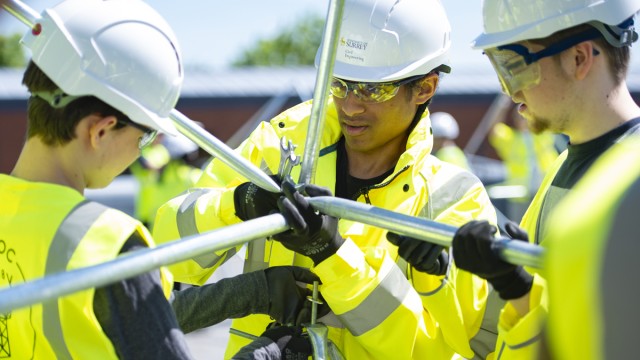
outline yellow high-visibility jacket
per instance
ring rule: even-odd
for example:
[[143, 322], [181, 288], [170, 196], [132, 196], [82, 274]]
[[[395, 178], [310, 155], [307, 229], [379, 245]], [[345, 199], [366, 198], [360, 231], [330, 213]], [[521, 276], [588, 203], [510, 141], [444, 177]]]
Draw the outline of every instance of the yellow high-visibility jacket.
[[[527, 315], [521, 318], [508, 301], [500, 313], [498, 325], [498, 338], [495, 351], [488, 359], [504, 360], [511, 359], [534, 359], [541, 336], [541, 325], [546, 317], [548, 310], [548, 298], [546, 284], [544, 277], [537, 273], [538, 269], [527, 269], [534, 277], [534, 283], [530, 295], [530, 309]], [[549, 168], [538, 190], [523, 217], [520, 225], [528, 234], [530, 243], [538, 243], [537, 225], [544, 198], [562, 164], [566, 159], [568, 152], [564, 151], [557, 159], [555, 163]]]
[[[483, 280], [464, 272], [459, 272], [453, 264], [444, 278], [410, 271], [396, 265], [397, 248], [386, 241], [386, 230], [346, 220], [340, 220], [339, 229], [346, 241], [336, 253], [312, 269], [322, 280], [321, 293], [336, 316], [324, 322], [329, 325], [329, 337], [348, 359], [370, 359], [451, 358], [457, 353], [467, 357], [473, 357], [469, 342], [479, 331], [488, 286]], [[484, 188], [476, 177], [458, 167], [444, 163], [430, 155], [432, 139], [429, 133], [429, 121], [425, 115], [410, 134], [405, 152], [400, 157], [392, 175], [360, 196], [358, 201], [410, 215], [423, 217], [458, 226], [472, 219], [486, 219], [495, 223], [496, 215]], [[239, 222], [234, 213], [233, 190], [246, 180], [220, 161], [214, 160], [205, 170], [195, 189], [165, 204], [158, 212], [153, 233], [157, 242], [165, 242]], [[239, 154], [270, 174], [277, 172], [280, 159], [280, 137], [285, 136], [299, 146], [295, 151], [299, 156], [304, 152], [311, 101], [301, 104], [260, 125], [238, 149]], [[329, 102], [320, 144], [315, 183], [335, 190], [337, 144], [341, 133], [334, 104]], [[245, 263], [245, 271], [280, 265], [313, 266], [311, 259], [290, 251], [277, 242], [260, 240], [250, 242]], [[202, 284], [216, 268], [234, 254], [236, 248], [203, 256], [170, 267], [179, 281]], [[255, 315], [233, 321], [232, 327], [258, 336], [270, 321], [266, 315]], [[230, 357], [242, 346], [248, 343], [247, 339], [231, 335], [226, 357]], [[293, 178], [298, 179], [299, 167], [293, 171]]]
[[[0, 287], [15, 286], [23, 282], [59, 272], [93, 265], [114, 259], [132, 233], [137, 232], [149, 245], [153, 246], [149, 233], [138, 221], [121, 212], [87, 200], [78, 192], [68, 187], [46, 183], [26, 181], [0, 173], [0, 274]], [[93, 311], [94, 288], [51, 301], [16, 310], [0, 315], [0, 350], [0, 358], [23, 359], [118, 359], [112, 344], [103, 331]], [[168, 298], [172, 289], [171, 274], [163, 269], [161, 278], [165, 294]]]
[[440, 148], [435, 155], [438, 159], [458, 166], [466, 170], [471, 171], [471, 167], [465, 154], [461, 148], [457, 146], [445, 146]]
[[557, 208], [549, 223], [547, 236], [544, 243], [548, 248], [545, 260], [545, 272], [548, 278], [550, 311], [548, 316], [546, 337], [554, 359], [617, 359], [635, 357], [637, 352], [638, 286], [633, 274], [640, 245], [638, 241], [637, 222], [640, 205], [640, 140], [631, 137], [613, 146], [599, 158]]
[[506, 184], [511, 185], [523, 185], [533, 193], [536, 190], [531, 187], [535, 185], [537, 179], [532, 179], [533, 163], [539, 171], [538, 177], [541, 178], [545, 175], [559, 154], [554, 147], [554, 135], [550, 133], [534, 134], [528, 134], [531, 138], [531, 144], [527, 144], [525, 135], [503, 123], [496, 123], [489, 136], [489, 141], [505, 164], [507, 172]]

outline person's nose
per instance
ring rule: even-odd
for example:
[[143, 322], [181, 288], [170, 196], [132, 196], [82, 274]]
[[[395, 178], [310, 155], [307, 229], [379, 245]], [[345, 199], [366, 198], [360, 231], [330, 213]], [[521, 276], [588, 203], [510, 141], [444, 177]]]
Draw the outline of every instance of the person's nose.
[[339, 100], [338, 104], [343, 112], [348, 116], [353, 116], [364, 112], [365, 108], [362, 101], [357, 98], [352, 92], [349, 92], [345, 98]]

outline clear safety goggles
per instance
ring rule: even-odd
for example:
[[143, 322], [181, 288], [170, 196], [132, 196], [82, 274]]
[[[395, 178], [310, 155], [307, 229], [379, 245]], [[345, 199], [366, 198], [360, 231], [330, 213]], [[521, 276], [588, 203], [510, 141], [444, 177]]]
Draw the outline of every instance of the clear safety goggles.
[[[581, 42], [594, 39], [601, 36], [600, 32], [594, 28], [564, 39], [545, 48], [537, 52], [530, 52], [528, 48], [523, 45], [517, 44], [511, 44], [485, 50], [484, 52], [488, 57], [497, 74], [502, 87], [503, 92], [510, 96], [520, 91], [529, 89], [540, 83], [540, 67], [537, 62], [543, 58], [552, 56], [562, 52]], [[598, 51], [594, 49], [594, 55], [599, 55]]]
[[122, 125], [127, 125], [135, 128], [142, 131], [143, 133], [142, 137], [139, 140], [138, 144], [138, 148], [141, 150], [146, 147], [150, 145], [156, 138], [159, 132], [157, 131], [136, 123], [127, 118], [123, 119], [118, 119], [118, 123]]
[[333, 77], [329, 89], [331, 94], [336, 97], [343, 99], [347, 97], [349, 91], [351, 91], [358, 100], [369, 103], [380, 103], [391, 99], [398, 93], [399, 87], [426, 76], [424, 74], [411, 77], [393, 82], [374, 83], [364, 82], [352, 82]]

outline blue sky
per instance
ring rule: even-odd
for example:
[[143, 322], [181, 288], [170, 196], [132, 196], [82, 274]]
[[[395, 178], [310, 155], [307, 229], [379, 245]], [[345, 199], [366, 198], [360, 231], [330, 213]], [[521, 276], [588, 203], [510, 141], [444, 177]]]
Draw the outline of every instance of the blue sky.
[[[329, 0], [198, 0], [147, 0], [172, 26], [181, 45], [186, 65], [198, 65], [217, 70], [224, 68], [245, 49], [249, 47], [258, 39], [272, 36], [284, 28], [292, 25], [300, 18], [310, 13], [326, 16]], [[452, 51], [451, 56], [454, 72], [451, 76], [455, 75], [455, 66], [490, 71], [490, 64], [480, 51], [472, 50], [469, 44], [482, 30], [481, 0], [442, 0], [452, 26]], [[0, 10], [0, 33], [6, 34], [17, 32], [23, 33], [25, 29], [22, 24], [5, 12]], [[28, 5], [39, 12], [56, 4], [60, 0], [22, 0]], [[633, 46], [632, 67], [640, 67], [640, 43]]]
[[[325, 17], [330, 0], [270, 0], [266, 1], [252, 0], [147, 0], [148, 3], [161, 13], [173, 28], [181, 45], [184, 58], [187, 64], [201, 65], [215, 69], [223, 68], [258, 39], [275, 34], [282, 28], [291, 26], [298, 19], [310, 13]], [[467, 61], [478, 62], [485, 66], [490, 66], [480, 53], [469, 48], [470, 41], [481, 31], [480, 0], [442, 0], [452, 24], [452, 57], [454, 63]], [[25, 32], [24, 25], [3, 11], [0, 14], [0, 33]], [[59, 2], [59, 0], [22, 0], [28, 5], [38, 12]]]

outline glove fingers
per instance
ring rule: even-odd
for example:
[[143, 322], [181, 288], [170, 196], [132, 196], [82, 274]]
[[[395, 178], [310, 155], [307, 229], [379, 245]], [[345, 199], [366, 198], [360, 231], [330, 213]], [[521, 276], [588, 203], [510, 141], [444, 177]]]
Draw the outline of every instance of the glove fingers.
[[331, 196], [333, 195], [331, 191], [327, 188], [319, 186], [313, 184], [309, 184], [304, 186], [302, 192], [306, 194], [310, 197], [325, 196]]
[[386, 236], [388, 241], [397, 246], [398, 246], [403, 236], [399, 234], [392, 232], [387, 232], [387, 234]]
[[516, 224], [512, 222], [509, 222], [505, 224], [505, 229], [507, 233], [511, 238], [519, 240], [529, 241], [529, 238], [527, 232], [525, 231]]
[[281, 213], [285, 219], [288, 225], [292, 228], [294, 232], [299, 233], [303, 232], [307, 228], [307, 224], [305, 220], [296, 207], [289, 199], [290, 198], [282, 197], [278, 201], [278, 207]]
[[398, 253], [401, 257], [405, 259], [411, 263], [414, 263], [423, 256], [422, 251], [424, 250], [418, 249], [421, 244], [422, 243], [418, 240], [413, 239], [405, 237], [400, 240], [398, 247]]
[[419, 261], [426, 264], [434, 264], [439, 259], [440, 255], [443, 251], [444, 247], [428, 243], [425, 242], [418, 250], [417, 253], [420, 257]]
[[295, 266], [290, 266], [289, 270], [296, 281], [300, 281], [309, 284], [313, 284], [314, 280], [315, 281], [321, 282], [318, 276], [306, 268]]

